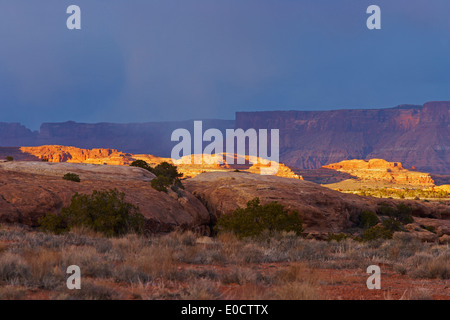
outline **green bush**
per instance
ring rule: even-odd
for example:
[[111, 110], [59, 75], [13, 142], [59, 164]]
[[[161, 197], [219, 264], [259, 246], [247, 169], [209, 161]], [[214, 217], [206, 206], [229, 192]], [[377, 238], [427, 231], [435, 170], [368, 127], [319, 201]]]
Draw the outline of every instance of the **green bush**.
[[265, 205], [260, 205], [260, 199], [257, 197], [247, 203], [247, 208], [238, 208], [231, 214], [223, 214], [218, 220], [215, 229], [218, 232], [234, 232], [239, 238], [250, 237], [257, 237], [267, 230], [270, 235], [282, 231], [293, 231], [299, 236], [303, 230], [302, 225], [302, 220], [299, 215], [298, 211], [288, 211], [280, 204], [276, 202], [272, 202]]
[[40, 230], [44, 231], [51, 232], [58, 235], [69, 231], [70, 229], [68, 225], [67, 224], [67, 219], [61, 215], [48, 213], [48, 214], [38, 220], [39, 228]]
[[159, 164], [153, 169], [156, 176], [163, 176], [168, 177], [171, 181], [173, 183], [183, 175], [177, 171], [177, 167], [174, 165], [167, 162], [163, 162]]
[[379, 239], [391, 239], [393, 234], [390, 230], [387, 229], [383, 226], [378, 225], [376, 226], [371, 227], [363, 232], [363, 240], [366, 241], [371, 241]]
[[154, 173], [153, 168], [147, 164], [147, 162], [143, 160], [134, 160], [130, 165], [130, 166], [139, 167], [149, 171], [153, 173]]
[[404, 204], [400, 204], [398, 205], [397, 206], [397, 215], [395, 218], [401, 222], [402, 224], [406, 224], [413, 223], [414, 221], [413, 216], [412, 218], [413, 208]]
[[436, 233], [435, 227], [431, 226], [420, 225], [420, 227], [430, 232], [435, 233]]
[[379, 219], [377, 215], [374, 213], [370, 211], [364, 211], [360, 214], [359, 219], [359, 226], [362, 228], [367, 229], [376, 225], [379, 223]]
[[351, 238], [351, 236], [347, 234], [343, 233], [333, 234], [335, 233], [329, 233], [327, 241], [329, 242], [333, 240], [337, 241], [338, 242], [342, 241], [346, 239]]
[[6, 161], [12, 161], [15, 159], [11, 156], [7, 156], [6, 159]]
[[398, 221], [402, 224], [408, 224], [414, 222], [414, 220], [412, 216], [413, 210], [413, 208], [404, 204], [400, 204], [396, 206], [396, 208], [391, 207], [384, 204], [383, 204], [378, 207], [377, 213], [383, 216], [387, 216], [394, 219]]
[[402, 223], [399, 221], [391, 217], [387, 218], [388, 219], [383, 220], [382, 224], [384, 228], [392, 232], [399, 231], [403, 231]]
[[171, 181], [170, 178], [163, 176], [158, 176], [151, 181], [151, 185], [155, 190], [167, 193], [167, 187], [171, 185]]
[[81, 181], [79, 176], [77, 174], [71, 173], [66, 173], [63, 177], [64, 180], [72, 181], [76, 182], [80, 182]]
[[183, 175], [180, 172], [179, 174], [176, 166], [167, 162], [163, 162], [159, 164], [154, 168], [153, 168], [144, 161], [142, 160], [137, 160], [132, 162], [131, 166], [139, 167], [147, 170], [155, 174], [156, 178], [152, 180], [151, 185], [155, 190], [167, 193], [167, 188], [169, 187], [176, 192], [180, 189], [185, 189], [179, 178]]
[[115, 189], [104, 191], [100, 191], [94, 190], [91, 195], [86, 195], [77, 193], [72, 197], [70, 205], [62, 209], [60, 215], [48, 214], [39, 220], [40, 230], [61, 233], [67, 231], [76, 226], [83, 226], [102, 233], [107, 236], [118, 236], [131, 232], [142, 233], [144, 226], [144, 216], [139, 212], [139, 208], [129, 203], [124, 201], [125, 193], [120, 193]]

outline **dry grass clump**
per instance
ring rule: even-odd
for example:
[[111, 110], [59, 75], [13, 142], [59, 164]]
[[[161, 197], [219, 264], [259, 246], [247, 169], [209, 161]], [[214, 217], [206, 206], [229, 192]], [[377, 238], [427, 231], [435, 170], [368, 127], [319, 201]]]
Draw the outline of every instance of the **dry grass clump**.
[[144, 248], [137, 254], [131, 254], [126, 257], [125, 265], [134, 266], [137, 270], [149, 275], [154, 279], [158, 278], [169, 279], [173, 279], [177, 271], [177, 265], [173, 256], [173, 249], [166, 246], [153, 246]]
[[61, 267], [62, 257], [62, 252], [52, 249], [41, 248], [34, 251], [30, 250], [26, 250], [23, 255], [24, 258], [30, 268], [31, 275], [28, 279], [28, 283], [43, 289], [53, 289], [64, 282], [64, 275]]
[[304, 265], [300, 263], [295, 263], [284, 269], [277, 272], [276, 278], [280, 285], [275, 288], [275, 292], [278, 299], [285, 300], [316, 300], [320, 298], [318, 287], [318, 278], [315, 272]]
[[5, 286], [0, 286], [0, 300], [21, 300], [25, 298], [27, 293], [26, 289], [20, 286], [14, 285], [7, 285]]
[[320, 298], [317, 285], [312, 284], [308, 282], [294, 282], [292, 283], [287, 283], [277, 288], [276, 289], [277, 298], [281, 300], [319, 300]]
[[440, 253], [436, 256], [431, 255], [419, 254], [412, 257], [411, 261], [415, 268], [411, 272], [411, 276], [418, 278], [443, 279], [450, 279], [450, 249]]
[[187, 300], [217, 300], [222, 298], [222, 295], [219, 289], [219, 283], [205, 279], [195, 280], [197, 279], [192, 279], [188, 284], [187, 288], [183, 292], [180, 299]]
[[0, 283], [7, 284], [26, 284], [31, 274], [31, 268], [27, 263], [24, 258], [19, 255], [14, 253], [7, 252], [1, 254], [0, 259]]
[[245, 268], [240, 266], [234, 266], [231, 270], [221, 274], [220, 279], [222, 283], [227, 284], [235, 284], [242, 285], [250, 283], [255, 284], [260, 281], [262, 276], [258, 272], [253, 269], [249, 268]]
[[107, 286], [100, 284], [98, 284], [91, 280], [82, 281], [81, 290], [67, 290], [59, 295], [58, 299], [71, 300], [117, 300], [121, 298], [121, 294], [116, 290]]
[[[331, 242], [304, 239], [292, 233], [281, 232], [267, 237], [240, 240], [231, 233], [222, 233], [216, 238], [201, 237], [191, 232], [177, 231], [166, 235], [149, 237], [133, 234], [125, 235], [119, 238], [107, 238], [88, 230], [78, 229], [63, 235], [52, 235], [16, 227], [0, 227], [0, 299], [24, 299], [29, 292], [52, 291], [51, 299], [260, 299], [307, 300], [320, 299], [320, 288], [323, 283], [315, 269], [354, 269], [365, 270], [368, 265], [384, 263], [390, 265], [395, 272], [417, 278], [449, 280], [450, 250], [447, 246], [423, 243], [405, 233], [397, 234], [390, 240], [367, 242], [359, 242], [349, 239]], [[82, 290], [70, 290], [66, 289], [67, 269], [72, 264], [81, 268]], [[419, 289], [404, 293], [404, 299], [425, 299], [432, 296], [428, 291]]]

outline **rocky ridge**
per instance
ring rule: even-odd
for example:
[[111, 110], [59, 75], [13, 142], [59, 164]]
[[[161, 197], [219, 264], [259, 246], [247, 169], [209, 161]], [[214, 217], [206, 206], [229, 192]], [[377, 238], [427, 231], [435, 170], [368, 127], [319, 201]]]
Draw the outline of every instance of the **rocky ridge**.
[[347, 160], [332, 164], [323, 166], [323, 168], [328, 169], [335, 170], [340, 172], [347, 173], [363, 181], [383, 181], [388, 183], [429, 187], [434, 186], [434, 182], [430, 175], [427, 173], [420, 172], [404, 169], [400, 162], [391, 162], [381, 159], [372, 159], [368, 160]]
[[[100, 148], [92, 149], [83, 149], [69, 146], [49, 145], [44, 146], [32, 147], [19, 147], [20, 152], [13, 152], [16, 160], [28, 160], [32, 159], [43, 160], [50, 162], [80, 163], [114, 165], [128, 166], [135, 160], [145, 160], [149, 165], [154, 166], [164, 161], [172, 163], [172, 159], [159, 157], [147, 154], [135, 154], [125, 153], [112, 149], [104, 149]], [[185, 178], [193, 177], [203, 172], [216, 171], [242, 170], [254, 173], [260, 173], [262, 167], [267, 169], [271, 166], [263, 159], [258, 157], [254, 160], [255, 164], [249, 164], [249, 156], [233, 155], [233, 163], [227, 164], [226, 159], [227, 153], [223, 153], [212, 156], [208, 155], [192, 155], [184, 157], [174, 162]], [[291, 169], [280, 163], [276, 165], [277, 171], [275, 175], [290, 178], [301, 179], [301, 177], [295, 174]], [[194, 160], [197, 156], [202, 156], [202, 164], [195, 164]], [[244, 160], [245, 164], [237, 164], [239, 158]], [[9, 151], [13, 151], [13, 148], [5, 148]], [[221, 157], [224, 163], [218, 162]]]
[[[177, 228], [193, 230], [205, 234], [209, 234], [210, 220], [209, 213], [200, 201], [188, 192], [181, 190], [177, 193], [169, 190], [168, 194], [154, 190], [149, 183], [155, 176], [149, 172], [141, 168], [125, 166], [108, 166], [89, 164], [33, 162], [0, 162], [0, 223], [19, 223], [36, 227], [38, 219], [48, 213], [58, 213], [61, 208], [70, 204], [71, 198], [76, 192], [90, 194], [94, 190], [105, 190], [115, 188], [126, 195], [125, 200], [130, 202], [139, 207], [146, 220], [146, 231], [153, 233], [168, 232]], [[61, 179], [63, 175], [68, 172], [78, 174], [82, 180], [78, 183]]]

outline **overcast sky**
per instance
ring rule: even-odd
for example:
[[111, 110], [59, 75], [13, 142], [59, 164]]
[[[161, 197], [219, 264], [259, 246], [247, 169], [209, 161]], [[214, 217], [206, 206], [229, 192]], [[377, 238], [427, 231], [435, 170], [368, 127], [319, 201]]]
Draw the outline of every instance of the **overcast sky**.
[[[82, 122], [138, 122], [208, 118], [233, 119], [236, 111], [288, 110], [322, 110], [346, 108], [379, 108], [405, 104], [422, 104], [429, 100], [450, 100], [450, 0], [440, 0], [177, 0], [0, 0], [0, 122], [20, 122], [36, 130], [42, 122], [57, 122], [71, 120]], [[66, 26], [66, 8], [72, 4], [80, 5], [82, 13], [81, 30], [68, 30]], [[381, 7], [381, 30], [368, 30], [366, 9], [371, 3]]]

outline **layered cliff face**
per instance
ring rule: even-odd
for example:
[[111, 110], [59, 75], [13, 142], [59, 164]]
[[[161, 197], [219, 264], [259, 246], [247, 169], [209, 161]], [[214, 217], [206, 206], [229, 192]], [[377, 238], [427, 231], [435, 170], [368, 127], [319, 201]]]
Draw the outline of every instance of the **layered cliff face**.
[[[69, 145], [81, 148], [110, 148], [136, 154], [151, 154], [162, 157], [170, 157], [172, 149], [177, 143], [171, 141], [172, 132], [177, 129], [186, 129], [193, 134], [194, 121], [174, 121], [172, 122], [159, 122], [137, 123], [124, 124], [106, 123], [89, 124], [72, 122], [60, 123], [46, 123], [42, 124], [38, 138], [33, 146], [50, 144], [59, 145]], [[234, 127], [234, 120], [202, 120], [203, 129], [215, 128], [225, 132], [225, 130]]]
[[[422, 106], [404, 105], [388, 109], [313, 111], [237, 112], [235, 120], [203, 120], [203, 131], [213, 127], [224, 133], [227, 129], [237, 128], [280, 129], [280, 162], [301, 169], [317, 169], [325, 165], [351, 159], [367, 159], [378, 158], [393, 162], [401, 162], [407, 168], [414, 166], [419, 170], [437, 174], [450, 174], [450, 100], [441, 102], [428, 102]], [[44, 123], [39, 133], [31, 131], [17, 123], [0, 123], [0, 146], [7, 147], [12, 146], [69, 145], [84, 149], [107, 148], [120, 150], [125, 153], [142, 154], [150, 154], [162, 157], [170, 157], [171, 151], [177, 142], [171, 142], [171, 134], [175, 129], [184, 128], [193, 133], [193, 121], [181, 121], [177, 122], [156, 122], [129, 124], [102, 123], [90, 124], [70, 122], [60, 123]]]
[[314, 169], [344, 160], [381, 158], [393, 162], [401, 162], [406, 167], [414, 166], [419, 170], [436, 173], [450, 173], [450, 101], [442, 102], [429, 102], [421, 106], [414, 106], [406, 105], [388, 109], [364, 110], [306, 111], [241, 112], [236, 113], [236, 128], [275, 129], [280, 129], [280, 160], [288, 165], [303, 169]]
[[[120, 124], [118, 123], [98, 123], [92, 124], [69, 121], [61, 123], [43, 123], [40, 128], [40, 132], [33, 132], [25, 127], [17, 123], [0, 123], [0, 147], [34, 146], [49, 145], [68, 145], [86, 149], [101, 148], [107, 148], [121, 150], [126, 153], [143, 154], [143, 153], [152, 154], [163, 157], [169, 157], [173, 147], [179, 142], [172, 142], [171, 139], [172, 132], [177, 129], [187, 129], [193, 136], [194, 121], [178, 121], [135, 123]], [[220, 120], [211, 119], [207, 120], [202, 120], [203, 130], [211, 128], [219, 129], [223, 134], [228, 129], [234, 128], [234, 120]]]
[[34, 145], [35, 142], [39, 134], [38, 132], [33, 132], [24, 126], [18, 123], [8, 123], [0, 122], [0, 146], [7, 147], [14, 147], [22, 145]]

